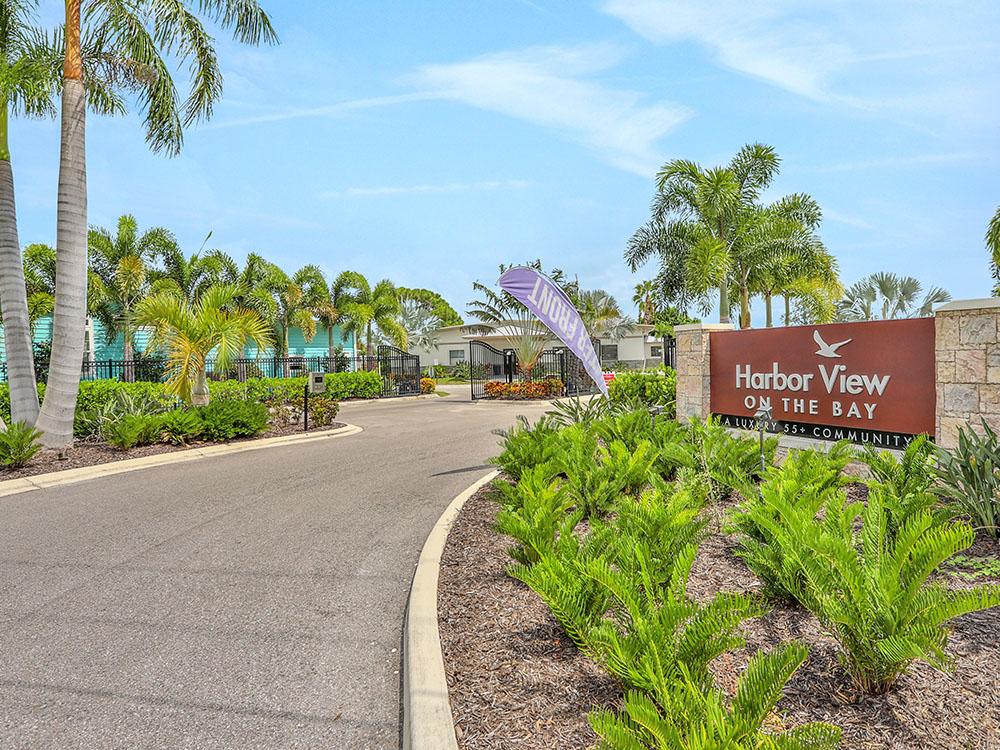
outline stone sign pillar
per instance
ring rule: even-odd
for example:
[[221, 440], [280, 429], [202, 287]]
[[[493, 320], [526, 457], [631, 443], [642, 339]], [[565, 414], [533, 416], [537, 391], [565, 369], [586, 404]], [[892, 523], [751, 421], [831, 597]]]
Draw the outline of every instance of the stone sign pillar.
[[676, 404], [677, 420], [686, 421], [692, 417], [705, 420], [710, 414], [710, 335], [711, 331], [731, 330], [735, 327], [731, 324], [714, 324], [699, 323], [675, 326], [674, 331], [676, 342]]
[[980, 416], [994, 429], [1000, 428], [1000, 337], [997, 332], [1000, 319], [1000, 298], [954, 301], [937, 308], [935, 316], [936, 400], [936, 443], [946, 448], [956, 447], [959, 428], [968, 423], [974, 428], [980, 424]]

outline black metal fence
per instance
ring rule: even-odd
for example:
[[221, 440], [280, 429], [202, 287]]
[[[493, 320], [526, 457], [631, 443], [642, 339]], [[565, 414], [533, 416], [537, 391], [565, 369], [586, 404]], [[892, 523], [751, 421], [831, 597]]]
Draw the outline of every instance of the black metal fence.
[[[332, 357], [324, 356], [255, 357], [230, 360], [226, 368], [220, 368], [213, 359], [206, 363], [209, 378], [217, 380], [232, 379], [243, 381], [252, 378], [289, 377], [304, 376], [308, 371], [329, 372], [346, 372], [378, 369], [380, 358], [375, 355], [358, 355], [350, 356], [339, 354]], [[166, 378], [166, 358], [149, 356], [130, 360], [114, 359], [84, 361], [81, 372], [81, 380], [106, 380], [158, 382]], [[40, 382], [46, 382], [49, 362], [43, 359], [36, 359], [35, 365], [36, 379]], [[0, 362], [0, 382], [7, 382], [7, 362]]]
[[374, 364], [378, 369], [382, 378], [381, 398], [386, 398], [415, 395], [420, 395], [420, 381], [421, 373], [419, 357], [389, 345], [378, 345]]
[[[516, 353], [511, 349], [500, 350], [485, 342], [471, 341], [470, 346], [470, 367], [472, 400], [486, 399], [486, 382], [520, 383], [528, 381], [528, 377], [520, 370]], [[596, 393], [597, 387], [590, 378], [580, 359], [568, 349], [559, 348], [543, 351], [530, 374], [530, 380], [539, 381], [552, 377], [557, 378], [563, 383], [563, 395], [572, 396]]]

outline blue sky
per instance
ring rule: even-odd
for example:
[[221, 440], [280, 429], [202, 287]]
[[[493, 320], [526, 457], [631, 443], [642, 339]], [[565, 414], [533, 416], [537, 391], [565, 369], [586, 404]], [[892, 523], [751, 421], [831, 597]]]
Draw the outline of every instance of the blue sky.
[[[647, 218], [654, 173], [665, 160], [681, 157], [722, 164], [745, 142], [760, 141], [776, 146], [784, 164], [772, 196], [799, 191], [813, 194], [824, 208], [823, 239], [839, 260], [845, 284], [879, 269], [905, 273], [949, 289], [956, 298], [986, 296], [991, 285], [982, 234], [1000, 199], [1000, 4], [992, 2], [724, 0], [508, 0], [336, 3], [326, 0], [268, 1], [282, 45], [250, 50], [219, 38], [226, 88], [212, 121], [189, 130], [183, 155], [171, 160], [148, 152], [138, 118], [89, 119], [90, 223], [109, 226], [124, 211], [173, 230], [189, 253], [197, 250], [210, 229], [214, 246], [241, 258], [254, 250], [290, 269], [316, 262], [332, 276], [344, 269], [440, 291], [462, 312], [473, 280], [493, 281], [498, 264], [538, 258], [630, 303], [633, 283], [656, 272], [652, 264], [634, 277], [621, 260], [625, 240]], [[21, 121], [12, 128], [12, 146], [22, 242], [53, 242], [59, 130], [54, 122]], [[57, 19], [62, 3], [42, 2], [44, 19]]]

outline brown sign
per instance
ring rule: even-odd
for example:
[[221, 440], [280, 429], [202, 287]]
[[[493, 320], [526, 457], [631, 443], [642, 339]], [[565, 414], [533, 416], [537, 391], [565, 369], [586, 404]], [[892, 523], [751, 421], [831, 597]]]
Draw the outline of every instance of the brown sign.
[[[912, 435], [935, 432], [934, 318], [911, 319], [717, 332], [710, 333], [711, 411], [716, 414], [751, 418], [763, 406], [770, 405], [774, 421]], [[840, 429], [829, 435], [815, 435], [827, 437], [849, 436]]]

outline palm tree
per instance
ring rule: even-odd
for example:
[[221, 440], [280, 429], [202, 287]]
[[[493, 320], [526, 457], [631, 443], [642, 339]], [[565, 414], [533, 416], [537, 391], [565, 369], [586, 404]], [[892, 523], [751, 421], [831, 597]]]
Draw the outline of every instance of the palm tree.
[[356, 342], [364, 334], [367, 356], [373, 355], [373, 331], [375, 327], [399, 348], [405, 349], [407, 345], [407, 331], [397, 320], [401, 310], [401, 305], [396, 287], [385, 278], [372, 287], [362, 274], [352, 271], [343, 271], [334, 282], [334, 297], [339, 301], [338, 305], [344, 330], [354, 335]]
[[439, 326], [444, 327], [463, 325], [463, 319], [453, 307], [438, 293], [428, 289], [397, 287], [398, 294], [401, 302], [411, 301], [419, 304], [428, 310], [433, 316], [439, 320]]
[[634, 329], [634, 323], [625, 315], [616, 299], [604, 290], [597, 289], [577, 292], [573, 297], [573, 301], [589, 333], [593, 336], [601, 337], [605, 336], [618, 341]]
[[50, 50], [40, 49], [38, 33], [32, 27], [35, 2], [31, 0], [5, 0], [0, 7], [0, 315], [3, 321], [12, 421], [33, 424], [38, 414], [39, 405], [36, 391], [32, 344], [32, 318], [25, 288], [17, 226], [17, 220], [8, 126], [10, 116], [42, 117], [54, 115], [53, 96], [56, 80], [49, 64]]
[[651, 220], [631, 237], [624, 256], [633, 271], [654, 255], [660, 255], [661, 269], [658, 280], [668, 298], [683, 308], [693, 299], [700, 299], [706, 307], [708, 290], [717, 289], [721, 323], [730, 322], [731, 289], [739, 294], [740, 326], [750, 327], [750, 298], [754, 274], [778, 251], [807, 251], [813, 242], [812, 233], [820, 220], [819, 208], [810, 197], [795, 193], [766, 206], [760, 204], [760, 197], [776, 176], [780, 161], [773, 148], [760, 143], [744, 146], [725, 167], [706, 168], [683, 158], [669, 162], [658, 172], [658, 192], [653, 201]]
[[[151, 289], [153, 293], [166, 292], [174, 294], [194, 303], [206, 289], [217, 283], [234, 283], [238, 272], [234, 262], [226, 254], [216, 250], [203, 254], [201, 250], [187, 257], [174, 241], [165, 245], [157, 252], [162, 267], [150, 270]], [[210, 232], [205, 242], [212, 236]]]
[[819, 303], [821, 299], [839, 299], [843, 292], [838, 276], [836, 260], [830, 255], [817, 237], [807, 232], [801, 239], [801, 246], [790, 245], [777, 248], [755, 271], [752, 277], [753, 291], [763, 296], [765, 303], [765, 323], [768, 328], [773, 326], [773, 299], [777, 294], [784, 297], [784, 324], [789, 326], [791, 317], [791, 300], [797, 297]]
[[989, 224], [986, 235], [986, 244], [987, 248], [991, 254], [992, 267], [995, 284], [993, 290], [993, 296], [1000, 296], [1000, 207], [998, 207]]
[[[110, 78], [134, 93], [144, 111], [147, 139], [153, 150], [176, 154], [182, 146], [184, 126], [210, 116], [214, 102], [222, 95], [222, 79], [212, 38], [198, 16], [200, 12], [222, 28], [231, 29], [238, 41], [252, 44], [277, 41], [269, 19], [256, 0], [131, 0], [93, 0], [88, 7], [89, 31], [115, 54], [104, 60], [115, 72]], [[82, 41], [81, 0], [66, 0], [61, 127], [61, 146], [57, 220], [57, 290], [53, 324], [52, 360], [44, 402], [36, 425], [43, 433], [43, 442], [50, 447], [62, 447], [72, 440], [73, 419], [83, 357], [83, 341], [80, 333], [86, 321], [87, 204], [85, 147], [86, 117], [84, 80], [85, 50]], [[191, 92], [182, 104], [164, 57], [191, 65]]]
[[137, 320], [153, 329], [152, 345], [167, 350], [167, 388], [169, 392], [195, 405], [206, 405], [209, 400], [206, 361], [213, 353], [216, 367], [224, 371], [231, 360], [240, 357], [247, 342], [252, 342], [259, 350], [270, 346], [271, 338], [268, 323], [257, 312], [235, 305], [240, 291], [235, 285], [217, 284], [205, 290], [194, 305], [174, 294], [158, 293], [146, 298], [138, 305]]
[[655, 280], [645, 280], [635, 285], [633, 298], [633, 302], [637, 307], [639, 314], [639, 322], [646, 324], [652, 324], [654, 319], [657, 305], [657, 294], [658, 288]]
[[932, 314], [934, 306], [949, 301], [952, 295], [940, 287], [931, 287], [921, 300], [922, 284], [913, 277], [881, 272], [873, 274], [854, 283], [845, 293], [844, 299], [838, 304], [838, 317], [842, 320], [852, 321], [865, 320], [884, 320], [914, 317], [926, 317]]
[[398, 320], [400, 324], [406, 331], [408, 347], [421, 349], [426, 352], [430, 352], [437, 347], [440, 337], [438, 332], [441, 326], [441, 321], [426, 304], [411, 299], [403, 302]]
[[271, 314], [281, 357], [289, 357], [289, 334], [292, 327], [299, 328], [307, 341], [311, 341], [316, 332], [315, 310], [330, 298], [327, 285], [321, 270], [315, 265], [304, 266], [291, 276], [274, 264], [270, 264], [256, 288], [256, 295], [267, 294], [273, 301], [266, 306], [273, 312]]
[[134, 352], [134, 339], [136, 331], [135, 311], [138, 304], [150, 291], [151, 264], [155, 258], [179, 252], [174, 236], [166, 228], [154, 227], [140, 234], [135, 216], [123, 215], [118, 220], [115, 235], [103, 228], [90, 229], [88, 240], [90, 265], [101, 284], [102, 298], [95, 315], [102, 322], [109, 343], [120, 335], [123, 339], [123, 358], [126, 364], [126, 378], [129, 379]]

